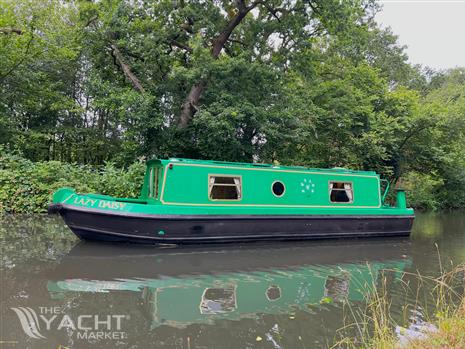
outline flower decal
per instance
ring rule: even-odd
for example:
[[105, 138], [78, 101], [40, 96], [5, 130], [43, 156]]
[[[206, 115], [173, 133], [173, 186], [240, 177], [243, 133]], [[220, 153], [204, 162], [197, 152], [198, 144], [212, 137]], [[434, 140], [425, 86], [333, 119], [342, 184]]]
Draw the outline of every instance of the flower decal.
[[301, 183], [300, 181], [301, 192], [304, 193], [313, 194], [315, 190], [315, 184], [311, 182], [313, 181], [310, 179], [306, 179], [305, 177]]

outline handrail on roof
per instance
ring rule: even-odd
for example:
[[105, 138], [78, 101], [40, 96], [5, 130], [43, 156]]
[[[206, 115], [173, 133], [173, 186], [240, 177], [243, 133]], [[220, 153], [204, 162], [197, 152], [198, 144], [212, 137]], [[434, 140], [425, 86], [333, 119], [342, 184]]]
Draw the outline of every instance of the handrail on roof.
[[386, 183], [386, 186], [381, 198], [381, 201], [383, 205], [384, 203], [390, 188], [390, 183], [389, 181], [385, 179], [381, 179], [380, 182], [382, 183]]
[[[365, 171], [355, 170], [339, 167], [329, 168], [325, 169], [321, 168], [316, 168], [301, 166], [289, 166], [259, 163], [232, 162], [227, 161], [215, 160], [203, 160], [199, 159], [179, 158], [170, 158], [166, 161], [181, 162], [185, 162], [200, 163], [198, 162], [214, 164], [244, 166], [259, 167], [288, 169], [303, 170], [301, 169], [316, 171], [322, 171], [326, 172], [330, 171], [337, 172], [363, 173], [377, 174], [373, 171]], [[152, 159], [148, 161], [161, 161], [164, 159]]]

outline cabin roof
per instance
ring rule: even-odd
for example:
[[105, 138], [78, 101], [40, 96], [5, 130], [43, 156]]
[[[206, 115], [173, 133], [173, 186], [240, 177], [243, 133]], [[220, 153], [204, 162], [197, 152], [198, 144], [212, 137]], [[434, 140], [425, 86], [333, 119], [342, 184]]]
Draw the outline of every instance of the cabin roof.
[[190, 164], [194, 165], [197, 164], [228, 167], [230, 166], [260, 169], [261, 168], [268, 168], [286, 170], [299, 170], [320, 171], [324, 172], [347, 173], [367, 174], [372, 175], [376, 175], [376, 172], [372, 171], [361, 171], [338, 167], [325, 169], [321, 168], [313, 168], [301, 166], [287, 166], [270, 164], [256, 163], [228, 162], [224, 161], [208, 160], [203, 160], [180, 158], [170, 158], [168, 159], [153, 159], [148, 161], [146, 165], [151, 165], [156, 164], [165, 165], [169, 163], [175, 163], [177, 162], [185, 164]]

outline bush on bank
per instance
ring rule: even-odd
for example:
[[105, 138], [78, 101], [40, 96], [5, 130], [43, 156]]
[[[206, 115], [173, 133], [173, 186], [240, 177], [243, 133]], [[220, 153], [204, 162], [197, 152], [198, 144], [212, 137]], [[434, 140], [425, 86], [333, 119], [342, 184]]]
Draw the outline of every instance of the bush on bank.
[[[415, 172], [409, 172], [403, 177], [407, 193], [408, 204], [415, 208], [435, 210], [443, 206], [444, 202], [441, 202], [441, 189], [444, 185], [444, 179], [436, 177], [431, 174], [427, 174]], [[447, 201], [453, 201], [452, 199]]]
[[124, 197], [138, 197], [143, 179], [144, 169], [144, 162], [136, 162], [124, 169], [117, 168], [110, 162], [101, 167], [64, 163], [57, 161], [49, 161], [33, 162], [17, 154], [8, 153], [0, 148], [0, 213], [36, 213], [45, 212], [50, 201], [52, 193], [59, 188], [65, 186], [74, 188], [79, 192], [93, 192]]
[[[55, 161], [46, 161], [34, 162], [25, 158], [21, 154], [9, 152], [0, 146], [0, 213], [35, 213], [46, 212], [47, 206], [51, 199], [52, 192], [63, 186], [71, 187], [82, 193], [92, 192], [123, 197], [135, 197], [139, 195], [144, 173], [145, 165], [143, 161], [135, 162], [126, 168], [118, 168], [112, 163], [107, 163], [102, 166], [95, 166], [74, 164]], [[446, 204], [450, 201], [441, 194], [442, 180], [433, 178], [430, 174], [420, 174], [416, 172], [409, 172], [404, 177], [405, 186], [409, 189], [407, 193], [409, 205], [415, 208], [424, 209], [436, 209], [450, 207]], [[460, 200], [454, 200], [461, 207]]]

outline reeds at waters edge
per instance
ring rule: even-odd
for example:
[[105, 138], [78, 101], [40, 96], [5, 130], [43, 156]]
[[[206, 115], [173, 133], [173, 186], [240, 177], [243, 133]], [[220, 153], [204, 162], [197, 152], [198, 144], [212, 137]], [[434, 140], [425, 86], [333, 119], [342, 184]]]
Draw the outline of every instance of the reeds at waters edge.
[[[354, 349], [388, 349], [465, 348], [465, 299], [464, 295], [465, 283], [465, 263], [454, 266], [449, 263], [445, 269], [437, 245], [439, 276], [422, 275], [419, 273], [403, 272], [400, 281], [406, 298], [400, 302], [402, 316], [394, 318], [392, 296], [388, 291], [389, 283], [389, 273], [400, 272], [396, 270], [385, 270], [377, 279], [372, 272], [371, 285], [362, 285], [367, 290], [361, 307], [356, 307], [349, 302], [344, 302], [344, 326], [338, 331], [331, 349], [341, 348]], [[413, 314], [421, 314], [421, 319], [416, 318]], [[399, 306], [398, 298], [395, 307]]]

